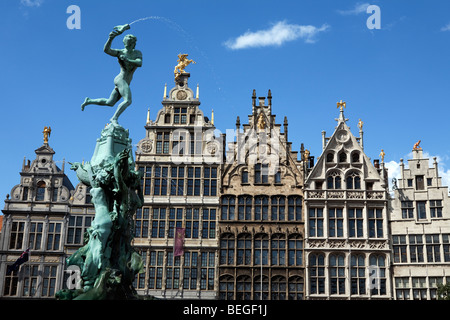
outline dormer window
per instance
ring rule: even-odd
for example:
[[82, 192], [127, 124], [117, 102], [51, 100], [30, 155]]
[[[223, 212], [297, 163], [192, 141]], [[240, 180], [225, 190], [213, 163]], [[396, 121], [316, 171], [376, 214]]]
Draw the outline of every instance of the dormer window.
[[333, 162], [334, 160], [334, 154], [332, 153], [328, 153], [326, 157], [326, 162]]
[[186, 124], [187, 122], [187, 108], [174, 108], [174, 124]]
[[339, 162], [346, 162], [347, 160], [347, 156], [345, 152], [341, 152], [339, 155]]
[[346, 185], [347, 183], [347, 189], [361, 189], [361, 181], [360, 176], [355, 172], [353, 172], [347, 176]]
[[356, 163], [359, 162], [360, 162], [360, 157], [358, 152], [356, 152], [352, 154], [352, 162]]
[[37, 185], [36, 194], [35, 200], [38, 201], [44, 201], [45, 195], [45, 189], [46, 185], [44, 181], [39, 181]]
[[328, 175], [327, 182], [327, 189], [341, 189], [341, 178], [338, 172], [332, 172], [332, 173]]

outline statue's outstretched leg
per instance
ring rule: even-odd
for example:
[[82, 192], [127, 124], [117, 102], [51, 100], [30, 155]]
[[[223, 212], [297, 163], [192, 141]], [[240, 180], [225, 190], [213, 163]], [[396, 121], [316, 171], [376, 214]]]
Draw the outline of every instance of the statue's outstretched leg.
[[90, 104], [103, 105], [112, 107], [113, 106], [120, 100], [121, 96], [117, 89], [115, 88], [114, 88], [109, 98], [108, 99], [104, 98], [95, 99], [91, 99], [87, 97], [81, 106], [81, 110], [84, 111], [85, 106]]

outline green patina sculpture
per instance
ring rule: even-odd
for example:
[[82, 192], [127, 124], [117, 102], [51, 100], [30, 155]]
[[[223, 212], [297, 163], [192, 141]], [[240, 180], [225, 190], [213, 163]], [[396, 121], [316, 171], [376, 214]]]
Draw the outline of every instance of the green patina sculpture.
[[109, 37], [104, 47], [104, 52], [114, 57], [118, 57], [121, 70], [114, 80], [115, 87], [108, 98], [91, 99], [87, 97], [81, 106], [82, 111], [84, 111], [86, 105], [95, 104], [95, 105], [114, 106], [123, 97], [123, 102], [118, 106], [116, 112], [110, 120], [112, 123], [116, 123], [119, 117], [127, 107], [131, 105], [132, 99], [130, 85], [133, 75], [137, 68], [142, 66], [142, 53], [135, 49], [137, 38], [130, 34], [125, 36], [123, 40], [125, 48], [123, 49], [112, 49], [111, 45], [114, 38], [130, 28], [128, 24], [115, 27], [113, 31], [109, 34]]
[[[103, 129], [100, 137], [97, 141], [94, 153], [90, 161], [83, 164], [73, 163], [71, 169], [76, 171], [78, 179], [87, 186], [91, 187], [90, 191], [95, 209], [95, 217], [88, 231], [88, 240], [86, 244], [67, 259], [66, 268], [70, 266], [77, 266], [80, 270], [82, 288], [62, 290], [56, 294], [56, 298], [63, 300], [87, 300], [128, 299], [135, 298], [135, 292], [132, 285], [136, 274], [140, 272], [143, 266], [142, 259], [131, 245], [133, 237], [133, 214], [143, 205], [143, 197], [140, 185], [140, 173], [135, 170], [135, 164], [131, 153], [132, 147], [129, 132], [117, 123], [117, 118], [120, 113], [121, 105], [113, 118], [114, 120]], [[122, 66], [122, 72], [116, 79], [116, 92], [120, 93], [130, 91], [128, 85], [131, 78], [128, 62], [124, 62]], [[113, 98], [118, 99], [118, 95], [113, 94]]]

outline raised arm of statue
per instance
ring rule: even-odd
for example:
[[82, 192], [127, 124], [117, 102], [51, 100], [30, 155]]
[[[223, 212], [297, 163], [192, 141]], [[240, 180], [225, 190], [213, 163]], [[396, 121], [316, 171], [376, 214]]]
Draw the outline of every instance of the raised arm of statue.
[[121, 51], [116, 49], [112, 49], [111, 46], [113, 40], [118, 34], [118, 32], [114, 30], [109, 35], [109, 37], [107, 41], [104, 46], [104, 52], [112, 56], [117, 57], [120, 55]]

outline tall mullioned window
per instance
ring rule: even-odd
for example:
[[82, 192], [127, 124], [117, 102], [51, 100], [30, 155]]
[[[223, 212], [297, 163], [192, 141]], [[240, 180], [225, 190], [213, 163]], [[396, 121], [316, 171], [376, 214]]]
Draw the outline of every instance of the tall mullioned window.
[[383, 217], [382, 215], [383, 209], [379, 208], [369, 208], [368, 214], [369, 222], [369, 237], [372, 238], [382, 238], [383, 236]]
[[217, 168], [215, 167], [204, 167], [204, 190], [203, 195], [206, 196], [216, 196], [217, 194]]
[[93, 218], [89, 216], [78, 216], [72, 215], [69, 219], [66, 243], [71, 244], [83, 244], [84, 233], [91, 225]]
[[362, 209], [360, 208], [349, 208], [348, 210], [349, 224], [349, 237], [363, 237], [363, 223], [364, 219], [363, 218]]
[[366, 273], [365, 260], [364, 255], [351, 255], [351, 291], [352, 295], [362, 295], [366, 294]]
[[323, 254], [310, 254], [309, 262], [310, 268], [310, 294], [325, 294], [325, 259]]
[[283, 196], [272, 196], [271, 201], [271, 220], [274, 221], [285, 221], [285, 197]]
[[252, 197], [250, 196], [239, 196], [238, 199], [238, 220], [251, 220], [252, 199]]
[[269, 204], [269, 198], [266, 196], [256, 196], [255, 199], [255, 220], [261, 220], [265, 221], [268, 220]]
[[165, 237], [166, 215], [166, 208], [153, 208], [152, 221], [151, 237], [154, 238], [163, 238]]
[[235, 249], [235, 240], [232, 234], [226, 234], [221, 237], [220, 244], [220, 264], [223, 265], [233, 265], [234, 263]]
[[343, 209], [341, 208], [329, 208], [329, 236], [332, 237], [343, 237], [343, 226], [344, 222], [343, 217]]
[[377, 278], [376, 283], [377, 285], [372, 286], [371, 293], [373, 295], [386, 295], [386, 285], [387, 281], [386, 276], [386, 266], [385, 257], [381, 255], [372, 254], [369, 259], [369, 265], [372, 267], [376, 268], [377, 272], [376, 277]]
[[60, 243], [62, 230], [61, 229], [61, 223], [50, 223], [48, 224], [47, 243], [47, 250], [60, 250], [61, 246]]
[[200, 213], [199, 215], [200, 209], [198, 208], [186, 208], [186, 212], [185, 231], [185, 238], [188, 238], [195, 239], [199, 238], [199, 233]]
[[269, 164], [265, 164], [257, 163], [259, 164], [255, 164], [254, 169], [255, 176], [254, 177], [254, 183], [257, 184], [264, 184], [269, 182], [268, 179], [268, 168]]
[[395, 235], [397, 236], [393, 236], [393, 246], [394, 262], [397, 263], [406, 263], [407, 261], [407, 253], [406, 236], [404, 235]]
[[24, 236], [25, 222], [13, 222], [12, 224], [10, 236], [10, 242], [9, 249], [22, 249], [23, 241]]
[[309, 236], [312, 237], [323, 237], [323, 219], [324, 221], [323, 214], [323, 208], [310, 208], [309, 211]]
[[410, 254], [410, 258], [411, 262], [424, 262], [423, 249], [423, 236], [421, 235], [409, 235]]
[[442, 204], [442, 200], [430, 200], [430, 210], [431, 218], [442, 218], [442, 211], [443, 209]]
[[299, 196], [289, 196], [288, 199], [288, 220], [291, 221], [301, 221], [302, 217], [302, 198]]
[[302, 266], [303, 262], [303, 241], [300, 235], [293, 235], [289, 237], [288, 242], [288, 265], [291, 266]]
[[429, 262], [440, 262], [441, 260], [440, 253], [440, 249], [439, 234], [428, 234], [424, 236], [426, 240], [427, 260]]
[[221, 216], [221, 220], [234, 220], [235, 218], [235, 204], [236, 200], [234, 196], [224, 196], [222, 197]]
[[405, 219], [412, 219], [414, 216], [414, 208], [413, 201], [401, 201], [402, 218]]
[[[29, 242], [29, 246], [30, 250], [40, 250], [42, 246], [43, 232], [43, 223], [39, 222], [32, 222], [30, 225]], [[70, 226], [71, 219], [76, 217], [72, 216], [71, 216], [69, 220], [69, 226]], [[81, 239], [81, 235], [80, 233], [80, 237]]]
[[167, 195], [167, 193], [168, 167], [164, 166], [165, 167], [155, 166], [154, 171], [154, 190], [153, 194], [156, 195]]
[[159, 154], [169, 154], [170, 150], [170, 134], [167, 132], [157, 132], [156, 139], [156, 153]]
[[173, 195], [184, 195], [184, 186], [185, 168], [180, 166], [181, 167], [177, 167], [175, 166], [171, 168], [171, 187], [170, 194]]
[[327, 189], [341, 189], [341, 177], [339, 173], [337, 172], [333, 172], [329, 174], [327, 178]]
[[346, 279], [345, 274], [345, 261], [344, 255], [340, 254], [331, 254], [329, 263], [330, 283], [330, 294], [345, 294], [345, 283]]
[[207, 238], [213, 239], [215, 238], [216, 228], [216, 209], [212, 209], [204, 208], [202, 214], [202, 238], [205, 239], [209, 239]]

